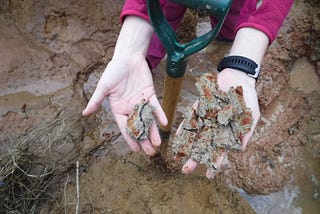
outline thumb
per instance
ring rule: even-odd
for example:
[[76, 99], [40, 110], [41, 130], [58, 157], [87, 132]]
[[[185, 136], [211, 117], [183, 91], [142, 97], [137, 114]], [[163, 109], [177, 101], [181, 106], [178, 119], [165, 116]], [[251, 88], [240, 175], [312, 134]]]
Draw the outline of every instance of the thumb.
[[111, 91], [120, 81], [124, 79], [124, 75], [127, 73], [122, 71], [126, 71], [127, 64], [119, 62], [113, 60], [109, 62], [102, 75], [92, 96], [83, 112], [82, 111], [83, 116], [86, 116], [91, 114], [98, 110], [105, 97], [109, 95]]
[[99, 81], [95, 90], [86, 107], [82, 113], [83, 116], [87, 116], [93, 113], [98, 110], [102, 103], [104, 99], [108, 94], [110, 89], [111, 89], [112, 85], [114, 85], [112, 75], [111, 76], [110, 72], [107, 72], [112, 64], [113, 63], [109, 62]]
[[83, 116], [87, 116], [93, 113], [98, 110], [102, 103], [105, 97], [105, 93], [97, 87], [97, 88], [89, 101], [89, 102], [86, 107], [82, 113]]
[[110, 72], [104, 72], [101, 77], [93, 94], [88, 103], [86, 107], [82, 113], [83, 116], [87, 116], [93, 113], [98, 110], [102, 103], [104, 99], [107, 95], [110, 87], [110, 81], [106, 81], [111, 78], [108, 78], [108, 73]]
[[165, 113], [162, 108], [162, 107], [157, 98], [154, 94], [150, 99], [150, 104], [155, 107], [156, 111], [155, 112], [157, 120], [159, 121], [161, 125], [166, 126], [168, 123], [168, 121]]

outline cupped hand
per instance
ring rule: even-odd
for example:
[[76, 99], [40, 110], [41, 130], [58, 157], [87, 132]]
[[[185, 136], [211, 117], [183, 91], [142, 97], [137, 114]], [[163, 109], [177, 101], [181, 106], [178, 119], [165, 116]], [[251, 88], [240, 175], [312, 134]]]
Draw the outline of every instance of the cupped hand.
[[[259, 104], [258, 103], [257, 94], [255, 88], [255, 79], [240, 71], [233, 69], [227, 68], [218, 74], [217, 78], [217, 82], [219, 89], [226, 92], [232, 87], [236, 88], [238, 86], [242, 86], [243, 92], [243, 96], [247, 107], [251, 109], [252, 117], [253, 120], [251, 130], [242, 137], [242, 151], [245, 151], [247, 145], [253, 133], [260, 116]], [[184, 165], [182, 169], [182, 173], [188, 174], [192, 172], [197, 167], [198, 163], [190, 158]], [[227, 156], [227, 152], [222, 152], [220, 156], [216, 159], [216, 165], [218, 169], [221, 169], [224, 160]], [[208, 169], [206, 175], [208, 178], [212, 178], [212, 174]], [[196, 105], [193, 106], [196, 107]]]
[[119, 60], [115, 59], [109, 62], [87, 106], [82, 114], [85, 116], [92, 114], [98, 109], [105, 98], [108, 97], [112, 112], [122, 135], [133, 151], [138, 152], [141, 148], [147, 155], [151, 156], [156, 153], [156, 149], [161, 143], [161, 139], [155, 122], [150, 129], [149, 139], [139, 143], [134, 141], [126, 132], [127, 121], [128, 117], [133, 111], [135, 105], [141, 102], [142, 99], [149, 101], [150, 105], [155, 106], [155, 116], [161, 125], [167, 125], [167, 119], [163, 110], [156, 96], [153, 83], [152, 76], [144, 56], [142, 55], [135, 55], [127, 59], [123, 59]]

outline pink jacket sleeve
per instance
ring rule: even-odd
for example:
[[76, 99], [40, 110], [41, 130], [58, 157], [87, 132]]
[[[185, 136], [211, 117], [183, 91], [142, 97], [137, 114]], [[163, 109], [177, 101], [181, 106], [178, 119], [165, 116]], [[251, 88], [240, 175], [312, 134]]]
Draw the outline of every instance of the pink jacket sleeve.
[[240, 15], [238, 21], [238, 23], [234, 32], [238, 30], [243, 27], [252, 27], [257, 29], [263, 32], [268, 36], [270, 45], [274, 41], [282, 24], [286, 17], [292, 5], [294, 0], [262, 0], [262, 4], [256, 9], [257, 0], [245, 0], [243, 7], [241, 9]]
[[[231, 30], [230, 37], [234, 36], [237, 31], [241, 28], [246, 27], [252, 27], [257, 29], [263, 32], [268, 36], [270, 45], [274, 41], [282, 24], [288, 13], [292, 5], [294, 0], [262, 0], [262, 4], [256, 9], [257, 0], [234, 0], [238, 2], [234, 2], [231, 8], [240, 12], [240, 16], [238, 12], [234, 13], [230, 12], [227, 18], [226, 27]], [[135, 15], [149, 21], [146, 0], [126, 0], [122, 10], [120, 18], [123, 23], [125, 15]], [[179, 14], [175, 16], [181, 16], [181, 11], [180, 6], [176, 6], [170, 10], [166, 10], [165, 15], [170, 17], [175, 15], [173, 14], [177, 13]], [[159, 0], [162, 7], [167, 4], [169, 0]], [[177, 20], [177, 17], [173, 18]]]
[[[175, 29], [177, 28], [179, 24], [182, 20], [186, 9], [185, 7], [179, 4], [174, 3], [169, 0], [159, 0], [163, 12], [169, 23]], [[147, 6], [146, 0], [126, 0], [125, 4], [124, 5], [120, 16], [121, 22], [123, 22], [126, 15], [133, 15], [138, 16], [148, 21], [149, 21]]]
[[[147, 5], [146, 0], [126, 0], [121, 12], [120, 17], [121, 22], [123, 22], [126, 15], [133, 15], [138, 16], [148, 21], [149, 21], [148, 13], [147, 9]], [[160, 0], [160, 3], [162, 7], [164, 7], [163, 6], [167, 0]]]

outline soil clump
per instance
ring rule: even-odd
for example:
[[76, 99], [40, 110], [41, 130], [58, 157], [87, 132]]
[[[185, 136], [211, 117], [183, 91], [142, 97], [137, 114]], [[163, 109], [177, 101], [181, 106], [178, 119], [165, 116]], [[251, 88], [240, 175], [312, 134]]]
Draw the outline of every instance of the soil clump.
[[[0, 3], [0, 122], [0, 213], [14, 212], [21, 213], [40, 212], [44, 213], [74, 211], [77, 204], [75, 174], [77, 161], [79, 161], [80, 199], [79, 205], [82, 213], [104, 212], [109, 213], [129, 212], [146, 213], [192, 211], [197, 207], [205, 213], [219, 212], [242, 213], [251, 212], [250, 208], [237, 192], [229, 189], [227, 185], [234, 185], [251, 194], [267, 194], [281, 190], [287, 184], [297, 185], [301, 194], [295, 200], [300, 207], [311, 212], [310, 207], [314, 208], [314, 213], [319, 213], [319, 201], [312, 199], [320, 190], [319, 183], [320, 137], [319, 126], [320, 108], [318, 80], [314, 75], [320, 76], [320, 25], [319, 2], [296, 0], [275, 41], [269, 48], [264, 58], [261, 75], [256, 85], [260, 106], [261, 118], [245, 152], [229, 151], [229, 166], [217, 174], [213, 183], [203, 179], [204, 169], [200, 167], [194, 174], [187, 176], [165, 174], [147, 161], [143, 154], [131, 154], [114, 120], [107, 100], [103, 103], [101, 111], [89, 118], [84, 118], [80, 115], [107, 64], [111, 59], [120, 27], [119, 16], [124, 1], [107, 0], [81, 1], [30, 0], [26, 1], [11, 0]], [[230, 43], [213, 41], [207, 49], [190, 57], [172, 132], [176, 131], [186, 112], [186, 107], [192, 105], [197, 97], [195, 82], [205, 72], [215, 72], [217, 63], [229, 51]], [[302, 68], [313, 70], [299, 76], [298, 80], [312, 74], [312, 90], [304, 88], [307, 84], [290, 85], [290, 80], [296, 80], [294, 73]], [[157, 96], [160, 100], [165, 68], [163, 62], [153, 73]]]
[[227, 92], [220, 91], [216, 81], [217, 77], [215, 73], [207, 73], [200, 77], [196, 84], [198, 95], [198, 100], [196, 106], [188, 107], [184, 116], [184, 119], [173, 140], [172, 145], [173, 154], [178, 159], [184, 157], [191, 158], [201, 164], [205, 164], [212, 174], [216, 174], [218, 169], [216, 165], [216, 161], [222, 151], [237, 150], [241, 150], [241, 139], [244, 134], [250, 131], [252, 122], [251, 111], [245, 105], [243, 97], [242, 87], [232, 88]]

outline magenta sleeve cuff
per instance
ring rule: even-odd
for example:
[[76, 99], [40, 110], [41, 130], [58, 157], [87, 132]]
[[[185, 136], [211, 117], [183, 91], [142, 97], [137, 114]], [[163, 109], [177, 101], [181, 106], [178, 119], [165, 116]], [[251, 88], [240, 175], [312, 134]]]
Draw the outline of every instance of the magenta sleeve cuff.
[[256, 9], [256, 1], [249, 0], [245, 0], [244, 4], [241, 10], [237, 26], [236, 27], [235, 32], [243, 27], [251, 27], [259, 30], [263, 32], [268, 36], [270, 45], [273, 42], [277, 36], [278, 32], [290, 9], [293, 3], [293, 0], [283, 0], [279, 1], [267, 0], [263, 0], [261, 5]]

